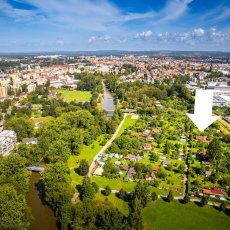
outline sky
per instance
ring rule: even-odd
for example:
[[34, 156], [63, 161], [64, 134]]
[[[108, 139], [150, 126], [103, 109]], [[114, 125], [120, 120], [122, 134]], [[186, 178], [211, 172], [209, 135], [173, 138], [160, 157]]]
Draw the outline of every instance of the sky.
[[139, 51], [160, 50], [203, 51], [230, 51], [230, 0], [0, 0], [0, 52], [4, 52], [65, 51], [117, 50]]

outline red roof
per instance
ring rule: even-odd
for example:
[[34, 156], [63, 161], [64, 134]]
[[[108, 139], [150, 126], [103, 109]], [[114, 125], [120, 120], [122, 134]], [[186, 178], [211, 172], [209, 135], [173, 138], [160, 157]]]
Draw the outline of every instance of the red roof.
[[129, 166], [123, 165], [124, 166], [120, 166], [120, 169], [124, 171], [128, 171], [129, 170]]
[[196, 136], [196, 140], [206, 140], [206, 137], [204, 136]]
[[153, 166], [152, 171], [159, 171], [161, 169], [158, 167], [154, 167]]
[[202, 157], [207, 157], [208, 156], [208, 152], [201, 152], [198, 154]]
[[142, 146], [145, 148], [151, 148], [151, 144], [147, 143]]
[[216, 187], [215, 187], [211, 189], [205, 189], [202, 191], [204, 194], [211, 195], [218, 195], [219, 196], [224, 195], [227, 193], [220, 188]]

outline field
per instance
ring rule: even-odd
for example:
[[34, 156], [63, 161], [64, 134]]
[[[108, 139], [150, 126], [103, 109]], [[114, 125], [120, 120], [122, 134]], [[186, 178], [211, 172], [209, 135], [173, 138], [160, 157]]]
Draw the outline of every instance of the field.
[[182, 229], [191, 230], [189, 229], [204, 230], [206, 229], [211, 230], [216, 230], [229, 229], [230, 223], [230, 218], [225, 214], [216, 210], [212, 206], [200, 207], [193, 203], [185, 204], [181, 204], [177, 201], [171, 202], [173, 203], [168, 203], [160, 199], [150, 203], [147, 208], [144, 209], [143, 214], [145, 226], [145, 230], [152, 230], [156, 229], [165, 230], [169, 230], [167, 229], [174, 230]]
[[92, 95], [91, 96], [91, 92], [87, 91], [75, 91], [77, 90], [72, 91], [68, 90], [61, 89], [57, 90], [58, 94], [61, 94], [61, 98], [65, 99], [68, 102], [75, 101], [80, 102], [89, 101]]
[[129, 212], [129, 210], [128, 203], [123, 201], [124, 200], [119, 199], [116, 195], [111, 193], [109, 196], [106, 196], [102, 195], [99, 191], [96, 195], [95, 199], [98, 200], [104, 201], [107, 197], [109, 201], [120, 211], [125, 215], [128, 216]]
[[129, 127], [133, 126], [137, 121], [136, 119], [132, 119], [132, 115], [128, 115], [126, 118], [124, 123], [122, 127], [118, 133], [117, 137], [119, 137], [124, 131], [126, 129]]
[[104, 138], [104, 136], [102, 135], [100, 136], [99, 136], [97, 140], [93, 142], [90, 146], [86, 146], [84, 145], [80, 152], [81, 153], [77, 156], [73, 156], [73, 155], [68, 159], [68, 163], [71, 173], [71, 175], [73, 182], [74, 187], [77, 184], [81, 183], [83, 177], [79, 176], [75, 171], [79, 164], [81, 159], [86, 159], [90, 165], [95, 155], [99, 152], [102, 147], [103, 146], [99, 143], [103, 142]]

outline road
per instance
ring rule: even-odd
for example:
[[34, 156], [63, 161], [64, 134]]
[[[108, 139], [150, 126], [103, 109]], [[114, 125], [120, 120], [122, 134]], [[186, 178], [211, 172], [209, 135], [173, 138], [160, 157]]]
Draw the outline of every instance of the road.
[[102, 148], [94, 158], [89, 168], [88, 176], [90, 176], [88, 177], [92, 176], [93, 169], [95, 168], [96, 164], [96, 159], [97, 159], [99, 154], [104, 152], [111, 144], [115, 139], [119, 132], [126, 118], [126, 116], [129, 114], [124, 114], [124, 118], [123, 119], [120, 123], [116, 131], [110, 139]]

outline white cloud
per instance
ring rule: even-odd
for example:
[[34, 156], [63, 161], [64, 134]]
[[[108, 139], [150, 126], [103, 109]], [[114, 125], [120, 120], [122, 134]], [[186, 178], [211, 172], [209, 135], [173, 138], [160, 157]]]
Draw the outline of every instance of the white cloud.
[[165, 7], [165, 8], [158, 12], [155, 16], [155, 20], [152, 24], [157, 25], [155, 24], [159, 24], [171, 22], [178, 19], [186, 14], [188, 10], [188, 5], [194, 0], [170, 0], [172, 1], [168, 1], [168, 3]]
[[108, 42], [113, 38], [108, 34], [107, 34], [103, 36], [92, 36], [88, 39], [88, 43], [91, 44], [99, 41]]
[[153, 33], [151, 30], [146, 30], [148, 31], [144, 31], [140, 33], [137, 33], [135, 36], [135, 38], [140, 39], [148, 39], [152, 37]]
[[230, 41], [230, 33], [228, 32], [219, 31], [214, 27], [212, 28], [208, 31], [208, 36], [209, 40], [211, 40], [215, 42], [220, 43], [218, 42]]
[[210, 10], [206, 13], [202, 15], [199, 19], [199, 21], [217, 23], [223, 21], [224, 21], [230, 18], [230, 7], [226, 7], [222, 2], [218, 7], [214, 7], [216, 8]]
[[[108, 0], [67, 0], [63, 1], [57, 0], [19, 0], [23, 3], [29, 4], [34, 7], [34, 9], [26, 10], [20, 10], [16, 9], [5, 0], [0, 0], [0, 12], [4, 13], [8, 16], [16, 19], [17, 20], [25, 20], [33, 22], [42, 22], [48, 24], [65, 27], [66, 28], [78, 28], [86, 30], [100, 31], [105, 30], [111, 27], [111, 25], [114, 25], [127, 22], [127, 21], [138, 20], [146, 18], [151, 18], [154, 14], [151, 10], [150, 12], [138, 13], [123, 12], [117, 7]], [[33, 18], [33, 20], [29, 19]]]
[[195, 28], [193, 32], [194, 35], [199, 37], [204, 35], [205, 34], [205, 30], [201, 28]]
[[89, 42], [90, 44], [96, 42], [97, 38], [95, 36], [91, 36], [88, 40], [88, 44]]
[[164, 32], [166, 33], [158, 33], [157, 36], [157, 40], [166, 41], [169, 39], [170, 35], [168, 32]]

